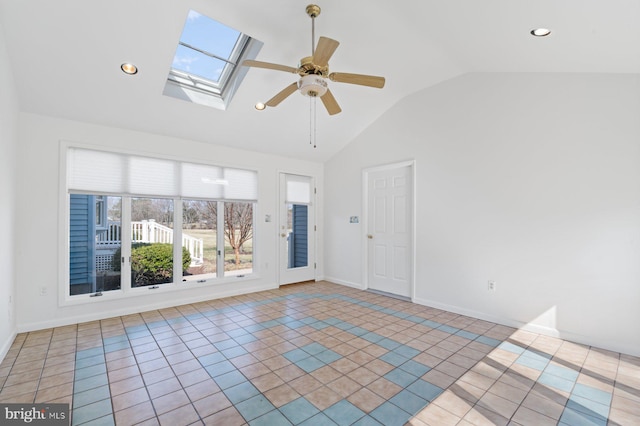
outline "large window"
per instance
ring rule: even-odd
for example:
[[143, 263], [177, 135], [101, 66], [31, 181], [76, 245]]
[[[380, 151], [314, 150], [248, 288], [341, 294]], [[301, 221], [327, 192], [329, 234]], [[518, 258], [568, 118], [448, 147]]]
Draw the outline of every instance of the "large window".
[[69, 282], [69, 295], [89, 294], [97, 296], [109, 291], [127, 291], [138, 288], [156, 289], [162, 286], [196, 283], [210, 283], [228, 276], [241, 277], [253, 273], [254, 208], [257, 197], [257, 174], [253, 171], [75, 148], [69, 148], [67, 157], [69, 202]]

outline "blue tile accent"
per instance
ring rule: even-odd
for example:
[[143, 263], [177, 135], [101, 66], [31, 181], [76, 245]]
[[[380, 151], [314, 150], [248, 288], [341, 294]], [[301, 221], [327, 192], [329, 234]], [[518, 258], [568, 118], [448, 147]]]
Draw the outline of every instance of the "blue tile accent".
[[84, 379], [95, 376], [101, 375], [105, 375], [107, 371], [106, 368], [106, 363], [101, 363], [103, 364], [93, 365], [89, 367], [78, 369], [75, 370], [75, 381], [79, 380]]
[[299, 348], [287, 352], [283, 354], [284, 357], [291, 362], [295, 363], [303, 359], [310, 357], [310, 354], [306, 352], [300, 348]]
[[328, 349], [318, 354], [314, 356], [321, 361], [326, 364], [330, 364], [330, 363], [342, 358], [342, 355], [339, 354], [331, 350]]
[[130, 340], [138, 339], [140, 338], [147, 337], [151, 336], [151, 335], [150, 331], [146, 330], [144, 331], [139, 331], [131, 333], [128, 332], [127, 334]]
[[417, 395], [426, 400], [430, 402], [439, 396], [443, 391], [441, 388], [426, 381], [422, 379], [419, 379], [407, 387], [407, 389]]
[[354, 326], [350, 324], [345, 322], [342, 322], [334, 325], [335, 327], [344, 331], [350, 330], [350, 329], [354, 328]]
[[579, 372], [568, 368], [552, 364], [548, 364], [544, 371], [544, 372], [567, 380], [575, 382], [578, 378]]
[[368, 415], [367, 415], [362, 418], [353, 424], [353, 426], [384, 426], [379, 422], [372, 417]]
[[308, 419], [302, 423], [300, 423], [300, 426], [336, 426], [336, 423], [334, 422], [327, 416], [321, 412]]
[[455, 334], [462, 337], [466, 338], [470, 340], [474, 340], [481, 336], [478, 335], [478, 334], [470, 332], [463, 330], [461, 330], [455, 333]]
[[405, 371], [398, 368], [394, 368], [396, 369], [392, 370], [385, 375], [384, 374], [384, 378], [404, 388], [416, 381], [417, 377]]
[[574, 385], [574, 381], [568, 380], [543, 372], [537, 381], [544, 385], [549, 386], [562, 391], [569, 392], [571, 391]]
[[94, 389], [108, 384], [108, 378], [106, 373], [78, 380], [76, 378], [74, 385], [74, 392], [77, 393], [83, 392], [90, 389]]
[[250, 398], [260, 394], [259, 390], [249, 381], [246, 381], [229, 388], [223, 390], [226, 397], [234, 404], [237, 404]]
[[393, 397], [389, 401], [405, 411], [414, 415], [420, 411], [424, 407], [428, 404], [428, 401], [405, 389], [400, 392]]
[[237, 337], [234, 338], [235, 341], [242, 345], [248, 343], [252, 342], [257, 340], [257, 338], [251, 334], [247, 334]]
[[82, 426], [115, 426], [115, 422], [114, 418], [112, 414], [111, 414], [104, 416], [97, 419], [91, 420], [82, 424]]
[[574, 395], [571, 395], [566, 407], [583, 413], [589, 415], [593, 417], [605, 419], [609, 416], [609, 406], [607, 405], [601, 404], [583, 397]]
[[238, 328], [238, 329], [227, 331], [226, 334], [235, 339], [235, 338], [248, 334], [248, 330], [247, 332], [244, 328]]
[[404, 363], [409, 359], [393, 352], [389, 352], [378, 358], [392, 365], [397, 367]]
[[278, 409], [294, 424], [298, 424], [304, 421], [320, 412], [318, 409], [304, 398], [301, 397], [297, 399], [286, 404]]
[[522, 355], [515, 361], [518, 364], [522, 365], [541, 371], [543, 371], [549, 362], [548, 360], [544, 360], [536, 358], [529, 357]]
[[401, 355], [406, 357], [407, 358], [412, 358], [420, 354], [420, 351], [409, 346], [405, 345], [401, 345], [399, 346], [393, 350], [393, 352]]
[[245, 382], [247, 380], [243, 374], [238, 371], [234, 369], [234, 370], [218, 376], [213, 378], [217, 385], [223, 390], [239, 384]]
[[359, 337], [368, 333], [370, 331], [360, 327], [353, 327], [347, 330], [349, 330], [349, 333], [353, 334]]
[[376, 343], [378, 345], [384, 348], [389, 350], [393, 350], [398, 347], [402, 345], [401, 344], [395, 341], [388, 338], [384, 338]]
[[315, 355], [321, 352], [326, 350], [327, 348], [321, 344], [315, 342], [310, 344], [309, 344], [302, 347], [301, 348], [303, 351], [311, 355]]
[[240, 346], [236, 346], [231, 348], [227, 349], [221, 351], [224, 356], [229, 359], [230, 359], [243, 355], [247, 354], [248, 352], [247, 350]]
[[373, 332], [369, 332], [361, 336], [360, 337], [372, 343], [375, 343], [379, 341], [384, 339], [384, 336], [382, 336], [378, 334]]
[[218, 341], [220, 342], [215, 342], [214, 345], [219, 351], [221, 351], [235, 347], [239, 345], [235, 340], [231, 339], [226, 339], [228, 340]]
[[318, 321], [309, 325], [316, 330], [321, 330], [326, 328], [330, 325], [322, 321]]
[[441, 325], [443, 326], [438, 327], [438, 330], [446, 332], [451, 334], [455, 334], [460, 331], [461, 331], [460, 329], [446, 325]]
[[295, 364], [300, 368], [304, 370], [305, 372], [310, 373], [322, 367], [327, 364], [312, 356], [308, 356], [310, 357], [297, 361]]
[[228, 361], [223, 361], [218, 363], [210, 365], [205, 368], [212, 378], [214, 378], [232, 371], [235, 371], [236, 369], [234, 365]]
[[199, 357], [198, 358], [199, 361], [203, 367], [206, 367], [226, 360], [223, 354], [219, 352], [215, 352], [215, 353], [210, 354]]
[[123, 334], [124, 335], [119, 335], [106, 338], [103, 339], [103, 344], [106, 345], [123, 342], [128, 342], [128, 340], [127, 336]]
[[590, 416], [584, 413], [574, 410], [570, 408], [565, 408], [562, 415], [560, 419], [560, 425], [567, 426], [574, 426], [578, 425], [583, 426], [607, 426], [607, 420], [605, 419]]
[[498, 347], [498, 348], [517, 354], [522, 354], [524, 351], [526, 349], [506, 341], [501, 343]]
[[384, 425], [387, 426], [402, 426], [413, 416], [390, 402], [387, 401], [375, 409], [369, 415], [374, 418]]
[[410, 360], [405, 363], [399, 366], [399, 368], [417, 377], [421, 377], [426, 373], [431, 370], [431, 368], [413, 360]]
[[502, 342], [499, 340], [495, 339], [485, 336], [480, 336], [475, 340], [481, 343], [485, 344], [489, 346], [495, 347], [499, 346]]
[[104, 351], [102, 346], [97, 347], [89, 349], [81, 350], [76, 352], [76, 360], [80, 360], [81, 359], [90, 357], [95, 356], [100, 354], [104, 354]]
[[572, 396], [574, 395], [589, 399], [603, 405], [610, 406], [612, 399], [612, 394], [608, 392], [586, 385], [577, 382], [572, 392]]
[[81, 392], [74, 393], [73, 398], [73, 405], [74, 409], [112, 397], [111, 396], [109, 386], [105, 385], [100, 387]]
[[86, 405], [82, 407], [73, 409], [73, 418], [72, 425], [79, 425], [95, 419], [97, 419], [112, 413], [112, 407], [110, 398], [90, 404]]
[[293, 424], [279, 411], [277, 410], [273, 410], [249, 422], [249, 426], [288, 426]]
[[275, 409], [275, 407], [261, 394], [260, 394], [234, 405], [235, 407], [247, 421], [253, 420]]
[[346, 426], [350, 425], [365, 415], [365, 413], [345, 399], [344, 399], [324, 410], [324, 414], [331, 418], [334, 422], [340, 426]]
[[75, 364], [75, 370], [80, 369], [101, 364], [105, 364], [105, 358], [103, 354], [93, 356], [77, 360]]
[[442, 324], [439, 323], [434, 321], [429, 320], [425, 320], [421, 323], [424, 325], [428, 327], [436, 329], [442, 325]]

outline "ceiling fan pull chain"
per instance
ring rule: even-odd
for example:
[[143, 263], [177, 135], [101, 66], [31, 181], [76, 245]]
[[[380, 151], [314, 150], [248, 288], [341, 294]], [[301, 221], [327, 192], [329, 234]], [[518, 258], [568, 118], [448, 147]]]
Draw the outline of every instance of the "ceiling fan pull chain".
[[317, 134], [316, 130], [317, 128], [316, 124], [317, 116], [316, 108], [317, 102], [317, 97], [314, 96], [312, 99], [313, 105], [313, 141], [314, 139], [313, 148], [317, 148], [317, 143], [316, 145], [317, 138]]

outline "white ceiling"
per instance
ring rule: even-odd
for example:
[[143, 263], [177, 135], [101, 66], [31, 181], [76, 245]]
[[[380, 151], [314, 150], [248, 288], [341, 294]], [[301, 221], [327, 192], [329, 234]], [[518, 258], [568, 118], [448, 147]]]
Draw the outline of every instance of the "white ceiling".
[[[226, 112], [161, 95], [187, 12], [192, 9], [239, 30], [265, 43], [256, 59], [293, 66], [311, 51], [311, 22], [304, 10], [309, 1], [287, 0], [111, 0], [102, 2], [82, 0], [0, 0], [0, 20], [4, 33], [22, 111], [36, 113], [318, 161], [327, 160], [403, 97], [448, 79], [470, 72], [555, 72], [640, 73], [640, 0], [405, 0], [393, 2], [386, 0], [317, 0], [323, 11], [316, 21], [316, 36], [324, 35], [342, 42], [330, 62], [331, 70], [386, 76], [387, 83], [383, 90], [332, 82], [331, 89], [344, 112], [330, 118], [318, 104], [317, 150], [309, 146], [309, 101], [296, 93], [277, 107], [258, 112], [253, 107], [257, 101], [265, 101], [296, 79], [293, 74], [251, 68]], [[141, 71], [134, 77], [124, 75], [119, 68], [121, 62], [134, 62]], [[554, 31], [550, 37], [537, 39], [528, 34], [534, 27], [548, 27]]]

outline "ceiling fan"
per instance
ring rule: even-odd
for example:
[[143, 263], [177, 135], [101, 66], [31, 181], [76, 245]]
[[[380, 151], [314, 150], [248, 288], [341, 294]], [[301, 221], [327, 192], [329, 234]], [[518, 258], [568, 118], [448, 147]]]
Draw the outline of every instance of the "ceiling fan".
[[301, 59], [297, 68], [289, 66], [251, 60], [245, 60], [242, 65], [246, 66], [269, 69], [294, 73], [300, 76], [299, 81], [291, 84], [278, 93], [264, 105], [271, 107], [276, 106], [293, 93], [298, 90], [304, 95], [314, 98], [319, 96], [330, 115], [340, 113], [341, 109], [328, 86], [327, 79], [336, 82], [353, 84], [378, 88], [384, 88], [385, 78], [376, 76], [358, 74], [330, 72], [328, 62], [339, 45], [338, 41], [325, 37], [320, 37], [316, 46], [315, 43], [315, 18], [320, 14], [321, 10], [319, 6], [312, 4], [306, 7], [306, 12], [312, 20], [312, 55]]

